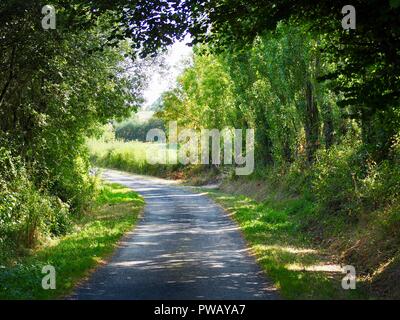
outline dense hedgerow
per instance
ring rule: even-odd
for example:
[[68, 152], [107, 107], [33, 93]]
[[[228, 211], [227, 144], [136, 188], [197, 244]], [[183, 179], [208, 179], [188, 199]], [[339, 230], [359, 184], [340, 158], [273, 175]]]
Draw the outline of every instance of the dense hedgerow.
[[368, 211], [373, 211], [386, 206], [390, 206], [399, 201], [400, 189], [400, 145], [397, 138], [392, 145], [390, 158], [379, 163], [373, 161], [361, 144], [347, 142], [333, 146], [330, 150], [319, 152], [312, 178], [312, 189], [316, 199], [322, 209], [328, 213], [340, 212], [348, 214], [355, 214]]
[[89, 181], [86, 175], [81, 172], [70, 172], [69, 176], [63, 176], [64, 180], [58, 182], [64, 193], [69, 189], [71, 193], [65, 196], [65, 202], [59, 197], [45, 189], [41, 189], [33, 183], [33, 179], [25, 165], [20, 158], [13, 156], [11, 151], [4, 147], [0, 147], [0, 261], [6, 261], [8, 256], [13, 256], [25, 248], [32, 248], [46, 238], [63, 235], [70, 231], [73, 214], [89, 203], [95, 190], [93, 181]]

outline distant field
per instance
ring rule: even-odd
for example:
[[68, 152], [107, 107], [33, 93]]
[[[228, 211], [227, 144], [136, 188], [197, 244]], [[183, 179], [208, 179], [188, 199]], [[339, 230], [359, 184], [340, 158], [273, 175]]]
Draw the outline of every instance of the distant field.
[[[172, 150], [168, 150], [166, 144], [152, 143], [148, 143], [136, 141], [127, 142], [121, 141], [116, 141], [88, 140], [88, 146], [92, 162], [98, 166], [118, 169], [141, 174], [146, 174], [160, 176], [166, 176], [179, 168], [180, 164], [164, 164], [169, 159], [171, 159], [173, 153]], [[167, 160], [163, 162], [163, 157]]]

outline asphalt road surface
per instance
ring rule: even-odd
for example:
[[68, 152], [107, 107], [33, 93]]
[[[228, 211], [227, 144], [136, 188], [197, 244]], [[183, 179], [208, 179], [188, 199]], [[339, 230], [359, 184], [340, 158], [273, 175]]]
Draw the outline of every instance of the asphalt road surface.
[[161, 179], [139, 176], [110, 170], [104, 173], [104, 178], [109, 181], [122, 184], [133, 189], [142, 195], [147, 203], [143, 217], [133, 231], [124, 238], [108, 263], [98, 268], [89, 279], [78, 286], [70, 299], [152, 299], [156, 300], [219, 299], [243, 300], [254, 299], [277, 299], [278, 295], [271, 282], [267, 280], [249, 252], [237, 226], [222, 209], [206, 196], [194, 193], [189, 187], [177, 186], [174, 182]]

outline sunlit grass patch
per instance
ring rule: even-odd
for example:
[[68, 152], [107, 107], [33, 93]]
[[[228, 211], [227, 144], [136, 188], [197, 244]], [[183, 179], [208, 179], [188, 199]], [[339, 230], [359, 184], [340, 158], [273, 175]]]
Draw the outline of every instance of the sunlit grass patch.
[[131, 189], [118, 184], [112, 183], [114, 184], [106, 184], [101, 187], [100, 193], [96, 200], [96, 205], [110, 204], [108, 205], [122, 203], [131, 202], [139, 204], [143, 203], [143, 199], [137, 196], [137, 193], [133, 192]]
[[[56, 240], [20, 261], [14, 266], [0, 269], [0, 299], [45, 299], [56, 298], [69, 293], [77, 282], [88, 274], [90, 270], [112, 253], [116, 244], [123, 234], [132, 229], [137, 220], [144, 203], [143, 199], [136, 193], [129, 189], [116, 184], [104, 184], [95, 202], [93, 209], [75, 223], [74, 231], [66, 236]], [[56, 273], [56, 290], [42, 290], [41, 282], [44, 275], [41, 271], [44, 265], [51, 265], [55, 267]]]
[[181, 165], [168, 163], [168, 160], [172, 158], [173, 150], [168, 148], [166, 144], [135, 141], [130, 141], [126, 142], [117, 140], [108, 142], [100, 140], [95, 140], [91, 139], [87, 143], [89, 150], [92, 163], [97, 166], [116, 169], [134, 173], [165, 177], [177, 172]]
[[308, 218], [314, 214], [313, 204], [304, 199], [297, 199], [267, 200], [263, 202], [258, 202], [242, 195], [228, 195], [216, 190], [201, 190], [205, 192], [226, 209], [239, 224], [259, 263], [273, 281], [283, 298], [292, 299], [352, 299], [363, 298], [364, 294], [359, 290], [343, 290], [341, 286], [341, 279], [345, 276], [341, 272], [340, 266], [331, 260], [322, 247], [317, 246], [303, 230], [304, 225]]

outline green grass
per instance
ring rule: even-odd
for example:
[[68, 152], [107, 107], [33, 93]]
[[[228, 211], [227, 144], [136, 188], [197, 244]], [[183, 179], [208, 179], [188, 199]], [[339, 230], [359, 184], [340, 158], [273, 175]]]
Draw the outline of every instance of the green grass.
[[148, 148], [152, 148], [152, 151], [157, 151], [158, 144], [154, 144], [134, 141], [129, 142], [119, 141], [113, 141], [107, 142], [100, 140], [90, 139], [88, 142], [89, 151], [92, 156], [96, 156], [100, 158], [106, 157], [108, 153], [113, 151], [120, 154], [124, 154], [129, 155], [132, 159], [139, 163], [142, 163], [146, 161], [146, 151]]
[[[366, 298], [363, 292], [359, 287], [355, 290], [342, 290], [341, 281], [344, 275], [339, 268], [326, 253], [321, 246], [316, 245], [304, 230], [315, 217], [314, 204], [304, 199], [292, 199], [257, 202], [245, 196], [227, 194], [214, 190], [202, 190], [228, 211], [240, 226], [245, 238], [249, 244], [259, 263], [277, 287], [282, 297], [286, 299], [357, 299]], [[330, 266], [331, 271], [321, 271], [321, 265]]]
[[[147, 143], [135, 141], [128, 142], [120, 141], [112, 141], [108, 142], [101, 140], [92, 140], [94, 139], [88, 141], [88, 146], [92, 163], [97, 166], [116, 169], [139, 174], [144, 174], [156, 176], [166, 177], [181, 168], [181, 164], [152, 164], [147, 161], [147, 154], [154, 161], [161, 161], [162, 151], [167, 146], [157, 143]], [[172, 150], [168, 148], [166, 154], [172, 154]], [[170, 157], [166, 157], [167, 162]]]
[[[136, 193], [118, 184], [105, 184], [95, 202], [93, 209], [76, 222], [75, 230], [67, 236], [55, 240], [50, 244], [38, 250], [31, 255], [22, 259], [14, 266], [0, 269], [0, 299], [52, 299], [61, 297], [71, 292], [77, 282], [89, 274], [90, 270], [107, 258], [113, 251], [116, 244], [123, 234], [132, 229], [137, 220], [144, 203], [143, 199]], [[41, 271], [44, 265], [51, 265], [55, 267], [56, 273], [56, 290], [42, 290], [41, 282], [44, 275]]]

